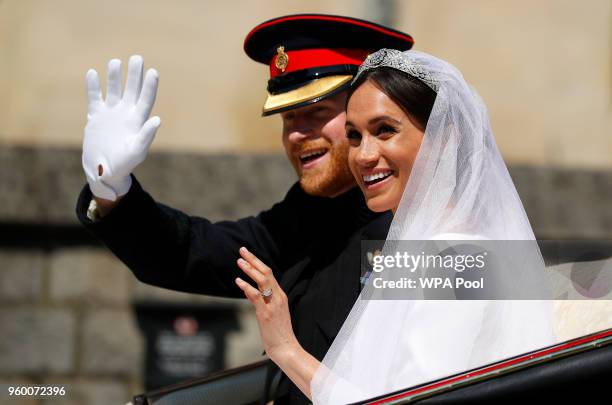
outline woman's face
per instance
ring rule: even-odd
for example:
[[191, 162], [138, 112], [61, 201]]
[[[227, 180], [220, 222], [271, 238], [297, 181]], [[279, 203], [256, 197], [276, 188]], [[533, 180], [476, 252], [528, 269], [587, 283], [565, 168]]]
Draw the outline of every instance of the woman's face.
[[348, 156], [350, 169], [365, 196], [369, 208], [376, 212], [391, 210], [395, 212], [398, 206], [424, 135], [410, 120], [407, 114], [389, 97], [371, 82], [367, 80], [354, 91], [347, 105], [346, 135], [349, 140], [349, 152]]

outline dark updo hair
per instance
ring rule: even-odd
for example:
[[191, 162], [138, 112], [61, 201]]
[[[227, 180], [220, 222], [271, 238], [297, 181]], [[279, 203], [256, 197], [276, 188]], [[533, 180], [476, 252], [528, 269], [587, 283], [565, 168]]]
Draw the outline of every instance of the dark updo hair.
[[413, 124], [420, 130], [424, 132], [435, 101], [436, 95], [435, 91], [421, 81], [402, 71], [387, 67], [382, 66], [364, 72], [349, 90], [347, 100], [347, 106], [350, 98], [356, 89], [368, 80], [372, 81], [376, 86], [396, 103], [408, 116]]

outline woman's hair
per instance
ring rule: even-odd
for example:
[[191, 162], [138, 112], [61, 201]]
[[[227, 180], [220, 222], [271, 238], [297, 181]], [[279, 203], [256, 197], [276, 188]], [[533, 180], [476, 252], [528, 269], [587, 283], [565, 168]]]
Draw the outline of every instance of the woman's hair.
[[373, 83], [403, 109], [415, 126], [424, 132], [436, 98], [436, 93], [424, 83], [410, 75], [402, 71], [387, 67], [380, 67], [364, 72], [349, 90], [347, 102], [357, 88], [361, 86], [365, 81], [369, 80]]

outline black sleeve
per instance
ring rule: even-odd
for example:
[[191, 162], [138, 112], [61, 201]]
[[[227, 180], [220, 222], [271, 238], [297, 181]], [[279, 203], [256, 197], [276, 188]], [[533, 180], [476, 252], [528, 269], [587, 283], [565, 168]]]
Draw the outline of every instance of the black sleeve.
[[301, 190], [296, 183], [283, 201], [255, 217], [249, 217], [234, 221], [211, 222], [206, 219], [189, 215], [154, 201], [152, 197], [142, 189], [136, 178], [132, 176], [133, 182], [130, 190], [110, 213], [100, 220], [91, 221], [86, 214], [92, 195], [87, 184], [78, 197], [76, 211], [80, 222], [109, 248], [120, 260], [128, 266], [138, 280], [148, 284], [179, 291], [229, 297], [243, 297], [243, 293], [234, 283], [235, 276], [245, 277], [235, 263], [239, 256], [238, 249], [244, 245], [272, 268], [279, 278], [280, 272], [299, 258], [295, 257], [295, 244], [288, 242], [300, 224], [290, 220], [295, 204], [299, 204]]

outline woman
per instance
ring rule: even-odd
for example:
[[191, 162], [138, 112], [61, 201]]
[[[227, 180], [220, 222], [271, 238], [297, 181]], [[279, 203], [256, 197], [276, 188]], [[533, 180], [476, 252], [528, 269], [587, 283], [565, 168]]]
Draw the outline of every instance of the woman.
[[[446, 62], [421, 52], [383, 49], [369, 56], [356, 75], [347, 105], [347, 136], [350, 142], [349, 165], [371, 209], [375, 211], [393, 210], [394, 218], [382, 253], [393, 253], [396, 240], [534, 240], [534, 236], [509, 174], [494, 141], [484, 103], [455, 68]], [[303, 392], [316, 403], [348, 403], [420, 383], [551, 344], [554, 340], [550, 319], [550, 307], [546, 302], [522, 301], [418, 301], [423, 291], [404, 290], [399, 297], [377, 289], [372, 282], [368, 282], [322, 363], [301, 348], [293, 334], [285, 296], [267, 266], [242, 248], [238, 265], [260, 288], [255, 288], [239, 278], [235, 281], [255, 307], [263, 342], [268, 355]], [[523, 253], [523, 276], [531, 277], [530, 271], [544, 268], [538, 250]], [[528, 285], [538, 285], [537, 275]], [[381, 277], [393, 277], [388, 271]]]

